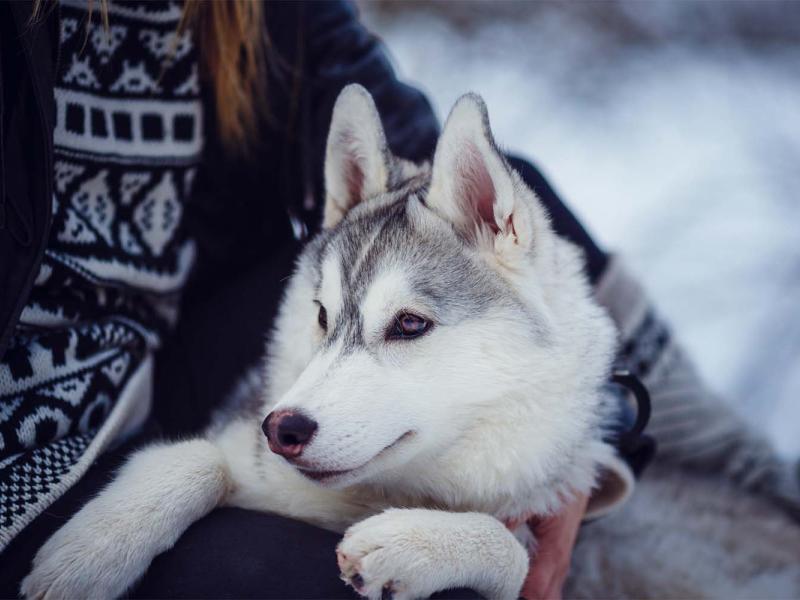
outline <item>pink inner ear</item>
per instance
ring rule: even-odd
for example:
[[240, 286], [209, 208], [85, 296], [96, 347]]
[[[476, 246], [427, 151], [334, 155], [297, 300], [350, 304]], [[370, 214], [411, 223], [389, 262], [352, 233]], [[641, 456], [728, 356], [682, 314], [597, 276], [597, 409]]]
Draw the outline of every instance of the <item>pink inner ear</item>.
[[348, 193], [348, 208], [351, 208], [361, 200], [364, 187], [364, 173], [359, 163], [352, 155], [348, 155], [345, 168], [346, 172], [345, 174]]
[[472, 144], [467, 144], [463, 150], [462, 161], [460, 166], [461, 192], [464, 203], [464, 208], [478, 222], [487, 224], [495, 234], [499, 230], [494, 217], [495, 189], [483, 157], [477, 147]]
[[343, 155], [343, 175], [347, 191], [347, 198], [341, 199], [347, 202], [347, 209], [351, 208], [363, 199], [362, 196], [364, 188], [365, 178], [364, 170], [359, 153], [358, 142], [354, 134], [349, 131], [342, 131], [339, 136], [339, 144], [342, 149]]

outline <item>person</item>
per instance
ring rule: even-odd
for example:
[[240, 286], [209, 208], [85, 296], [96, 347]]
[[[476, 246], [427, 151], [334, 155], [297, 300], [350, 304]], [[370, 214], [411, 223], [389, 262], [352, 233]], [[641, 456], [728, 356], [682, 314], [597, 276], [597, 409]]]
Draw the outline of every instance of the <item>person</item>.
[[[431, 157], [440, 127], [424, 95], [398, 80], [379, 41], [361, 26], [355, 8], [346, 2], [174, 2], [126, 0], [38, 0], [0, 4], [0, 463], [0, 597], [15, 596], [39, 546], [108, 481], [129, 452], [154, 439], [198, 433], [244, 371], [257, 361], [298, 246], [319, 227], [325, 138], [335, 97], [347, 83], [359, 82], [373, 94], [394, 154], [417, 161]], [[620, 364], [647, 382], [653, 399], [652, 433], [659, 441], [662, 459], [726, 473], [744, 486], [792, 504], [795, 484], [772, 450], [704, 387], [681, 348], [619, 259], [600, 249], [532, 164], [515, 156], [508, 159], [549, 209], [556, 231], [581, 246], [598, 301], [606, 307], [620, 330]], [[188, 528], [176, 545], [155, 560], [130, 597], [353, 597], [339, 580], [334, 554], [338, 535], [282, 517], [229, 508], [217, 510]], [[540, 543], [524, 593], [526, 598], [558, 598], [581, 519], [608, 510], [629, 493], [633, 478], [652, 457], [653, 444], [641, 437], [637, 445], [620, 447], [621, 462], [592, 498], [577, 497], [560, 514], [532, 523]], [[620, 428], [631, 419], [625, 400], [620, 402]], [[460, 589], [449, 597], [471, 595]]]

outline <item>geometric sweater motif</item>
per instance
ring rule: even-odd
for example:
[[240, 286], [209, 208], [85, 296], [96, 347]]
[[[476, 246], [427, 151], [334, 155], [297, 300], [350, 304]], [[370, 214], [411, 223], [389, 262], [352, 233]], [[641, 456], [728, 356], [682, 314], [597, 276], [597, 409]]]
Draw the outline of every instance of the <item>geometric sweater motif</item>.
[[179, 294], [195, 261], [195, 246], [186, 229], [185, 214], [203, 145], [202, 118], [197, 55], [189, 28], [177, 32], [183, 6], [177, 2], [115, 0], [109, 3], [109, 28], [104, 27], [97, 3], [89, 16], [87, 0], [62, 0], [60, 41], [55, 92], [56, 108], [53, 219], [42, 265], [7, 352], [0, 363], [0, 548], [83, 474], [100, 451], [140, 424], [149, 409], [153, 353], [177, 318]]

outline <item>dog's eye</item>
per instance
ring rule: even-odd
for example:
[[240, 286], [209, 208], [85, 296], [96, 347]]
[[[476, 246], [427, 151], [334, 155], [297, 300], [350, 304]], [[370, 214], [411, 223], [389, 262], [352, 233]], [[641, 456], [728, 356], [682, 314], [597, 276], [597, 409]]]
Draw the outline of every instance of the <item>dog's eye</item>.
[[387, 332], [386, 339], [412, 339], [420, 336], [426, 333], [433, 326], [432, 322], [420, 316], [407, 312], [403, 312], [398, 314]]
[[327, 312], [324, 306], [320, 304], [319, 308], [318, 317], [318, 322], [323, 331], [327, 331], [328, 325]]

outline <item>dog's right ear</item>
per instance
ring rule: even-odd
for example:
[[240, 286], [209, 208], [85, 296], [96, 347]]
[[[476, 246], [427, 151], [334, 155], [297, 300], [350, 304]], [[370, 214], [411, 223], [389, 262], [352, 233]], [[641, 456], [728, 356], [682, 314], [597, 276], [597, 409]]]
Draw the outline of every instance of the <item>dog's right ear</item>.
[[496, 254], [503, 254], [506, 258], [529, 253], [547, 220], [535, 214], [541, 210], [532, 193], [521, 181], [518, 174], [510, 168], [497, 148], [491, 132], [487, 110], [483, 100], [475, 94], [467, 94], [457, 101], [448, 118], [436, 148], [432, 170], [432, 182], [426, 203], [437, 213], [452, 224], [456, 231], [471, 243], [484, 246]]
[[350, 84], [342, 90], [335, 103], [327, 144], [325, 160], [325, 191], [326, 195], [323, 224], [324, 228], [331, 228], [338, 224], [348, 211], [358, 203], [387, 190], [391, 158], [378, 112], [370, 93], [359, 84]]

